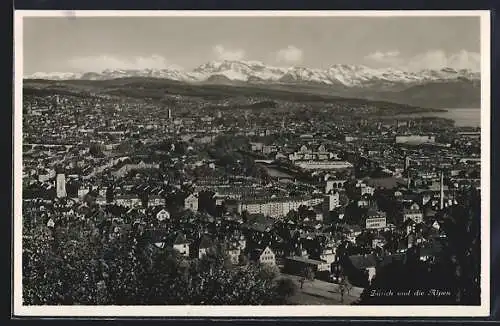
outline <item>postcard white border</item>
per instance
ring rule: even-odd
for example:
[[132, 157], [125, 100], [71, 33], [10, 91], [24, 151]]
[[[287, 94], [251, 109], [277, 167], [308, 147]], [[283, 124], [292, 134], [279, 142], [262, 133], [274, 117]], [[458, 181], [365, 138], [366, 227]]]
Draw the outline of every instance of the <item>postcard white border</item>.
[[359, 17], [376, 17], [461, 16], [480, 17], [481, 45], [481, 189], [482, 196], [481, 201], [481, 306], [346, 306], [342, 305], [324, 306], [26, 306], [22, 304], [22, 225], [21, 198], [14, 196], [13, 233], [14, 244], [13, 311], [14, 316], [79, 317], [226, 317], [456, 317], [489, 316], [490, 312], [490, 59], [490, 11], [327, 11], [141, 11], [57, 11], [15, 10], [14, 15], [14, 43], [15, 77], [14, 97], [15, 101], [13, 142], [14, 146], [14, 194], [22, 194], [22, 87], [23, 65], [23, 17], [186, 17], [273, 17], [280, 16], [297, 17], [301, 16], [328, 17], [352, 16]]

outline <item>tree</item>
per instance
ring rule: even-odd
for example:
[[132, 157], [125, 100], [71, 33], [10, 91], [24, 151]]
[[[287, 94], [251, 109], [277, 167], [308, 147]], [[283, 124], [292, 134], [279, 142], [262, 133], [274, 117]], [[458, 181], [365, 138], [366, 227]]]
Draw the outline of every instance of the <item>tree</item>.
[[298, 223], [299, 221], [299, 214], [298, 212], [294, 210], [290, 210], [285, 217], [286, 222], [287, 221], [291, 221], [295, 223]]
[[303, 285], [306, 280], [313, 281], [315, 277], [315, 275], [313, 269], [310, 267], [305, 267], [302, 271], [302, 276], [300, 280], [301, 288], [302, 290], [303, 286]]
[[479, 302], [480, 294], [480, 232], [480, 203], [481, 193], [477, 190], [472, 188], [456, 194], [456, 198], [459, 205], [452, 206], [444, 212], [443, 217], [442, 230], [447, 234], [447, 247], [451, 254], [451, 264], [453, 265], [452, 278], [457, 282], [457, 292], [456, 299], [458, 303], [467, 304], [474, 304]]
[[148, 192], [145, 192], [143, 191], [138, 194], [140, 201], [141, 199], [141, 204], [143, 208], [147, 208], [149, 203], [149, 196]]
[[297, 285], [292, 279], [288, 278], [280, 278], [276, 281], [275, 290], [276, 292], [278, 297], [279, 303], [284, 303], [291, 297], [296, 294], [298, 289]]
[[222, 205], [216, 205], [215, 214], [213, 215], [220, 217], [227, 213], [227, 207], [225, 203], [223, 201]]
[[349, 294], [350, 296], [350, 292], [353, 286], [352, 285], [349, 281], [347, 277], [348, 276], [341, 276], [341, 280], [339, 284], [339, 289], [341, 296], [341, 301], [343, 304], [344, 300], [344, 296], [347, 291], [348, 296]]
[[106, 190], [105, 197], [108, 204], [113, 202], [114, 200], [114, 190], [112, 186], [108, 186]]
[[300, 218], [304, 218], [308, 216], [307, 215], [308, 207], [304, 205], [300, 205], [298, 208], [298, 215]]
[[214, 197], [215, 193], [211, 191], [201, 191], [199, 192], [198, 201], [199, 211], [204, 212], [205, 212], [211, 215], [215, 215], [216, 213], [216, 203]]
[[260, 272], [259, 275], [263, 278], [268, 280], [272, 280], [276, 279], [279, 275], [280, 273], [279, 269], [276, 265], [262, 264], [260, 268]]
[[363, 231], [356, 239], [356, 244], [360, 246], [361, 247], [367, 248], [371, 248], [372, 246], [372, 242], [374, 238], [374, 234], [372, 232], [368, 231]]
[[249, 261], [248, 257], [244, 253], [240, 253], [240, 255], [238, 257], [238, 264], [241, 265], [248, 265]]
[[99, 144], [95, 144], [90, 145], [89, 151], [92, 156], [99, 157], [103, 157], [102, 145], [101, 147]]
[[229, 305], [233, 304], [250, 305], [271, 304], [277, 302], [278, 296], [273, 280], [263, 277], [258, 266], [248, 265], [238, 269], [227, 267], [225, 256], [217, 253], [200, 260], [185, 261], [173, 248], [159, 248], [149, 243], [149, 236], [134, 230], [128, 231], [121, 230], [120, 225], [104, 224], [100, 230], [89, 220], [84, 222], [69, 222], [65, 225], [57, 226], [53, 232], [44, 225], [36, 228], [23, 229], [23, 297], [25, 304], [103, 304], [126, 305], [156, 304], [163, 305], [174, 304], [178, 305], [189, 304]]

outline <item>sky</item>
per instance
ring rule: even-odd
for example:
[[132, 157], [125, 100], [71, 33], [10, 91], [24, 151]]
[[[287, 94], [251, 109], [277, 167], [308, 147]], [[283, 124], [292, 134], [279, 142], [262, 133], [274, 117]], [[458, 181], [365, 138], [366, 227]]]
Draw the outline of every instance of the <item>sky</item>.
[[358, 64], [375, 68], [392, 67], [410, 70], [433, 69], [445, 67], [479, 69], [480, 35], [480, 17], [72, 17], [24, 17], [23, 29], [24, 75], [39, 72], [83, 72], [115, 69], [173, 68], [191, 70], [202, 64], [215, 60], [236, 60], [259, 61], [271, 66], [299, 66], [323, 69], [335, 64]]

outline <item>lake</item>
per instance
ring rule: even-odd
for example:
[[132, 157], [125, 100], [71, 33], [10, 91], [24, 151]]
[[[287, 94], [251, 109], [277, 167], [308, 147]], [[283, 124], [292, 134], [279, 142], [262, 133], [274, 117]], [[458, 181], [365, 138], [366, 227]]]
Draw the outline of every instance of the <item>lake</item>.
[[436, 117], [450, 119], [455, 121], [455, 127], [480, 127], [481, 123], [481, 110], [477, 108], [455, 108], [453, 109], [446, 109], [445, 108], [446, 112], [433, 112], [425, 113], [403, 114], [397, 116], [406, 117]]

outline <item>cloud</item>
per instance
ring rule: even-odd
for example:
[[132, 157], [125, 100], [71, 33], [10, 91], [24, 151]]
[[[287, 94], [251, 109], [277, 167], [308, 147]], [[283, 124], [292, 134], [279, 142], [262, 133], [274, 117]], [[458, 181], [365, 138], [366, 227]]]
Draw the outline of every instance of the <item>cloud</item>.
[[448, 54], [440, 50], [433, 50], [416, 56], [410, 59], [407, 65], [410, 70], [433, 69], [439, 69], [447, 67], [455, 69], [470, 69], [474, 71], [480, 71], [480, 54], [478, 53], [462, 50], [456, 53]]
[[115, 56], [105, 55], [94, 56], [76, 57], [69, 60], [69, 65], [74, 69], [81, 71], [88, 72], [90, 71], [99, 72], [106, 69], [161, 69], [167, 69], [167, 68], [180, 70], [183, 67], [171, 64], [162, 56], [155, 54], [148, 57], [146, 56], [138, 56], [130, 58], [123, 58]]
[[403, 58], [398, 50], [383, 52], [377, 51], [365, 56], [365, 60], [380, 67], [393, 67], [412, 71], [416, 71], [426, 69], [441, 69], [446, 67], [456, 69], [469, 69], [473, 71], [480, 71], [480, 54], [476, 52], [471, 52], [464, 50], [462, 50], [456, 53], [447, 53], [441, 50], [432, 50], [407, 58]]
[[281, 49], [280, 50], [276, 52], [276, 61], [278, 62], [282, 62], [290, 64], [300, 63], [302, 61], [303, 57], [303, 51], [300, 49], [292, 45], [289, 45], [288, 47]]
[[370, 54], [365, 57], [367, 59], [372, 61], [381, 62], [385, 62], [389, 61], [389, 62], [393, 61], [399, 57], [400, 53], [399, 51], [395, 50], [391, 51], [389, 51], [385, 52], [377, 51]]
[[228, 60], [232, 61], [241, 60], [245, 57], [245, 51], [242, 49], [229, 49], [221, 45], [218, 45], [214, 46], [213, 51], [215, 54], [218, 60]]

